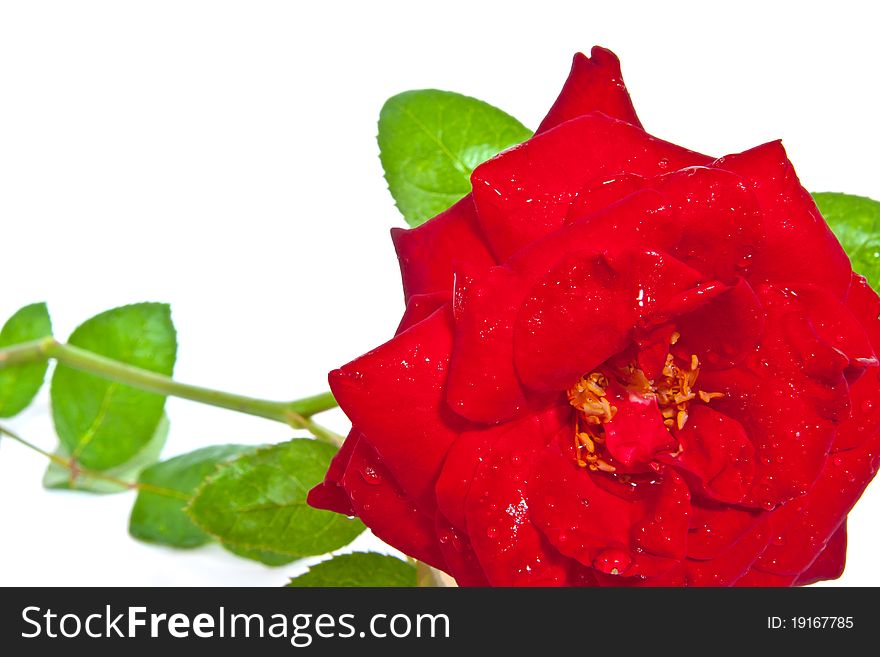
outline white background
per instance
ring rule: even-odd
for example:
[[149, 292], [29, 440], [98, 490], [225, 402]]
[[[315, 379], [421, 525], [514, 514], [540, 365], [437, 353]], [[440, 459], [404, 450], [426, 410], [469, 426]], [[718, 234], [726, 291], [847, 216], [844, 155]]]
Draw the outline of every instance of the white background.
[[[649, 132], [700, 151], [721, 155], [781, 136], [807, 188], [879, 196], [877, 111], [878, 19], [867, 2], [675, 2], [360, 2], [34, 2], [0, 4], [0, 245], [3, 319], [25, 303], [47, 300], [60, 338], [92, 314], [126, 302], [170, 301], [179, 334], [178, 379], [268, 398], [292, 398], [326, 390], [326, 371], [386, 340], [397, 324], [403, 301], [388, 228], [403, 225], [384, 186], [375, 142], [376, 120], [384, 99], [404, 89], [434, 87], [475, 95], [507, 110], [533, 129], [556, 97], [574, 52], [600, 43], [616, 51], [640, 116]], [[183, 553], [135, 542], [125, 533], [132, 495], [103, 497], [44, 491], [40, 482], [45, 464], [39, 456], [5, 440], [0, 447], [0, 585], [281, 585], [298, 566], [270, 569], [208, 548]], [[212, 443], [281, 441], [291, 435], [282, 425], [171, 399], [168, 456]], [[874, 483], [851, 516], [849, 564], [841, 584], [880, 585], [880, 484]], [[37, 405], [8, 425], [47, 448], [55, 446], [45, 393]], [[342, 432], [346, 420], [338, 413], [327, 421]]]

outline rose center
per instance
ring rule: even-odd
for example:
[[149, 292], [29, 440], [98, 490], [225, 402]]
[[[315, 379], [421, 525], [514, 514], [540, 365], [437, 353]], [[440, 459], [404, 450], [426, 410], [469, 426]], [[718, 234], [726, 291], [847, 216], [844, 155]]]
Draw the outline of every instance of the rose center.
[[[609, 397], [610, 376], [629, 394], [655, 399], [666, 430], [674, 435], [683, 429], [687, 423], [690, 403], [695, 400], [707, 404], [714, 399], [723, 397], [723, 393], [707, 392], [696, 387], [700, 366], [698, 357], [692, 353], [689, 362], [680, 363], [672, 353], [668, 353], [660, 375], [656, 379], [649, 379], [634, 361], [621, 366], [605, 365], [600, 369], [582, 377], [567, 392], [568, 401], [576, 412], [574, 449], [575, 459], [579, 467], [613, 474], [617, 469], [605, 446], [605, 426], [613, 421], [619, 410]], [[673, 333], [669, 345], [675, 344], [680, 337], [678, 333]]]

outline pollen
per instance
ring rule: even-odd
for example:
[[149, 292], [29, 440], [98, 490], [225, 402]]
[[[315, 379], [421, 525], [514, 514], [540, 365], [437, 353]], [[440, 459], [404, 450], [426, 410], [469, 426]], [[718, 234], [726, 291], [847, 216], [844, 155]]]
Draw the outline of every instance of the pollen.
[[[609, 376], [611, 376], [632, 395], [652, 397], [656, 400], [663, 424], [671, 432], [684, 430], [690, 416], [689, 405], [696, 400], [706, 404], [725, 395], [720, 392], [709, 392], [696, 387], [701, 365], [699, 357], [691, 353], [689, 360], [677, 359], [672, 353], [668, 353], [659, 376], [656, 380], [650, 380], [642, 369], [632, 362], [622, 366], [618, 364], [607, 370], [610, 374], [597, 371], [583, 376], [567, 392], [569, 404], [576, 410], [575, 434], [573, 444], [575, 461], [579, 467], [595, 472], [616, 473], [618, 469], [605, 448], [605, 425], [612, 421], [618, 412], [618, 408], [608, 399]], [[669, 341], [670, 346], [675, 345], [681, 339], [681, 333], [673, 332]], [[683, 450], [680, 443], [678, 449], [672, 456], [677, 456]]]
[[574, 445], [575, 460], [578, 466], [593, 471], [614, 472], [616, 468], [598, 456], [604, 442], [604, 424], [611, 421], [617, 412], [617, 407], [610, 404], [606, 392], [609, 383], [607, 377], [600, 372], [594, 372], [581, 378], [568, 392], [569, 403], [576, 409], [576, 425]]
[[716, 392], [711, 392], [711, 393], [700, 390], [698, 394], [702, 402], [709, 403], [713, 399], [722, 398], [724, 395], [724, 393]]

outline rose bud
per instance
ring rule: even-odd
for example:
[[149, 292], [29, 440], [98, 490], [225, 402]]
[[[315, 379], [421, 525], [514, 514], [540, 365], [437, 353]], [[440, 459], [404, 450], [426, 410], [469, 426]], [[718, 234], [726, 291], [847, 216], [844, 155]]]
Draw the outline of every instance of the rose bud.
[[534, 137], [480, 165], [472, 174], [472, 193], [419, 228], [393, 231], [408, 306], [395, 338], [330, 374], [330, 387], [354, 426], [323, 482], [309, 495], [311, 505], [359, 517], [385, 542], [455, 577], [460, 585], [712, 585], [785, 586], [838, 577], [844, 568], [847, 514], [875, 474], [880, 456], [879, 299], [851, 264], [799, 180], [779, 141], [717, 159], [656, 139], [641, 129], [612, 52], [594, 47], [590, 59], [578, 53], [564, 88]]

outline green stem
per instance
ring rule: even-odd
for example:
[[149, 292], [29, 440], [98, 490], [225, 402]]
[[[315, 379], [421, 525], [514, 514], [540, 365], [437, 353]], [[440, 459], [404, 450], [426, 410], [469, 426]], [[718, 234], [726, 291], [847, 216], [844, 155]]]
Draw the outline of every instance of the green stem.
[[417, 586], [422, 587], [456, 587], [455, 580], [445, 573], [436, 569], [421, 561], [415, 561], [417, 573]]
[[338, 406], [332, 394], [328, 392], [292, 401], [273, 401], [249, 397], [178, 382], [164, 375], [123, 363], [47, 337], [42, 339], [0, 349], [0, 369], [10, 366], [33, 363], [53, 359], [69, 367], [143, 390], [167, 396], [173, 396], [285, 423], [293, 428], [309, 430], [317, 439], [339, 446], [344, 438], [313, 422], [311, 416]]
[[125, 489], [141, 490], [181, 500], [188, 501], [191, 497], [182, 492], [146, 483], [124, 480], [105, 473], [80, 466], [74, 458], [68, 458], [46, 451], [15, 433], [6, 427], [0, 426], [0, 435], [4, 435], [24, 446], [42, 455], [55, 464], [70, 471], [72, 481], [81, 476], [93, 479], [102, 480]]

